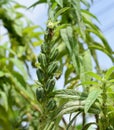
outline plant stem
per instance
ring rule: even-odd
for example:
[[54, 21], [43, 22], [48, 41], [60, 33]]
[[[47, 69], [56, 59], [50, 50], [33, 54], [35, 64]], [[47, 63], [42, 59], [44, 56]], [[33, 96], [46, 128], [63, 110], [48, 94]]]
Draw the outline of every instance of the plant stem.
[[102, 104], [101, 109], [102, 111], [101, 116], [99, 122], [100, 120], [100, 126], [99, 124], [100, 130], [107, 130], [109, 122], [108, 123], [107, 110], [107, 104], [106, 106], [107, 100], [106, 87], [106, 83], [104, 82], [102, 86], [102, 91], [103, 89], [102, 96]]
[[82, 114], [82, 127], [84, 127], [86, 120], [84, 111]]

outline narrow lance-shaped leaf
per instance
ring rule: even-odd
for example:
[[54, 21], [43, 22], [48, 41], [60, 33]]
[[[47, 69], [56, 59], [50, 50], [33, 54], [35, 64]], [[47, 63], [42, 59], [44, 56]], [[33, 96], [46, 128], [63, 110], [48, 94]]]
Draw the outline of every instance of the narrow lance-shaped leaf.
[[3, 101], [2, 100], [3, 106], [7, 112], [8, 108], [8, 102], [6, 93], [1, 91], [0, 94], [1, 98]]
[[39, 4], [46, 3], [48, 1], [46, 0], [40, 0], [34, 3], [30, 6], [29, 5], [28, 9], [36, 6]]
[[81, 13], [80, 0], [72, 0], [72, 5], [75, 11], [76, 17], [77, 19], [77, 23], [79, 27], [82, 38], [85, 39], [84, 28], [84, 26]]
[[112, 52], [112, 50], [106, 39], [104, 37], [102, 33], [98, 30], [97, 31], [92, 29], [86, 29], [90, 32], [92, 32], [101, 39], [105, 47], [106, 49], [107, 47], [107, 49], [111, 54]]
[[70, 54], [72, 52], [69, 41], [66, 31], [66, 29], [62, 29], [61, 32], [60, 30], [61, 36], [67, 47]]
[[102, 90], [100, 89], [93, 89], [89, 94], [86, 100], [84, 108], [85, 113], [89, 112], [88, 111], [94, 103], [95, 101], [102, 92]]
[[93, 41], [93, 45], [90, 45], [89, 48], [91, 49], [95, 49], [101, 51], [106, 54], [112, 59], [113, 58], [111, 53], [109, 51], [108, 52], [106, 48], [103, 48], [105, 47], [100, 44], [101, 43], [94, 42]]
[[99, 75], [93, 72], [87, 72], [87, 74], [93, 78], [97, 79], [97, 80], [101, 81], [102, 79]]
[[82, 82], [90, 81], [91, 79], [91, 77], [86, 73], [92, 71], [92, 66], [91, 55], [89, 50], [86, 50], [83, 55], [83, 56], [79, 58], [81, 58], [80, 61], [81, 59], [80, 66], [81, 66], [80, 73], [80, 77]]
[[109, 79], [110, 75], [114, 72], [114, 67], [110, 67], [112, 68], [108, 69], [106, 73], [104, 79], [105, 77], [105, 80]]
[[77, 100], [81, 100], [86, 99], [87, 95], [86, 93], [81, 93], [76, 91], [76, 90], [71, 89], [68, 89], [64, 90], [58, 90], [54, 92], [54, 94], [56, 98], [67, 99], [71, 99], [74, 100], [72, 99]]
[[90, 12], [86, 10], [83, 10], [82, 8], [81, 12], [83, 17], [84, 15], [85, 19], [87, 16], [91, 18], [89, 19], [94, 18], [97, 22], [101, 23], [100, 22], [97, 17]]
[[55, 19], [57, 19], [57, 17], [69, 9], [71, 7], [65, 7], [61, 9], [55, 14]]
[[75, 70], [78, 75], [80, 70], [79, 57], [79, 51], [78, 44], [76, 40], [76, 39], [73, 38], [73, 31], [71, 27], [69, 27], [71, 26], [67, 27], [67, 29], [62, 29], [61, 32], [61, 36], [67, 47], [71, 58], [72, 60], [73, 65]]

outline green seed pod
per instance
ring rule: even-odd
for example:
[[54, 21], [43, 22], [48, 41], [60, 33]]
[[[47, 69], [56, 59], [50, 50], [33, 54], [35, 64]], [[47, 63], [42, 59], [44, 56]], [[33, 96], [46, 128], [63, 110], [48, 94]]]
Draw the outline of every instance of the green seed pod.
[[44, 81], [45, 76], [42, 70], [41, 69], [37, 69], [36, 74], [37, 72], [37, 77], [40, 82], [43, 83]]
[[50, 111], [54, 110], [56, 106], [56, 101], [54, 99], [50, 99], [47, 105], [47, 109]]
[[50, 57], [49, 55], [50, 61], [51, 61], [55, 60], [57, 57], [58, 53], [58, 49], [53, 48], [50, 53]]
[[45, 89], [46, 92], [51, 92], [54, 88], [55, 84], [55, 80], [53, 79], [49, 79], [46, 84]]
[[41, 102], [43, 101], [45, 96], [44, 91], [42, 87], [40, 87], [36, 89], [36, 96], [38, 101]]
[[46, 54], [47, 50], [47, 46], [46, 43], [43, 43], [41, 46], [41, 52], [45, 54]]
[[50, 64], [47, 71], [49, 75], [55, 73], [58, 68], [58, 62], [56, 61], [54, 62], [51, 63], [53, 64]]
[[46, 58], [45, 54], [41, 53], [40, 54], [38, 57], [38, 60], [41, 65], [41, 66], [45, 68], [47, 64], [46, 59]]

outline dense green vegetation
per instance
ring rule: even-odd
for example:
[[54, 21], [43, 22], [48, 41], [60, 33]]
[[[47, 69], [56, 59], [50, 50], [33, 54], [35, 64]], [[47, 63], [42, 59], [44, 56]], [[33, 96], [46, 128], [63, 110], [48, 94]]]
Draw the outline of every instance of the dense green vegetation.
[[[103, 70], [98, 61], [98, 57], [96, 51], [98, 50], [105, 54], [114, 64], [114, 52], [98, 27], [93, 22], [93, 20], [99, 21], [89, 10], [91, 4], [86, 0], [39, 0], [27, 9], [34, 8], [42, 3], [48, 5], [48, 18], [45, 31], [40, 30], [39, 26], [33, 24], [24, 14], [18, 10], [21, 9], [26, 10], [26, 7], [12, 0], [0, 0], [0, 18], [1, 26], [6, 31], [0, 37], [0, 130], [89, 130], [87, 129], [95, 130], [114, 130], [114, 106], [113, 108], [114, 100], [114, 67], [108, 68], [107, 70]], [[64, 76], [64, 87], [63, 89], [59, 90], [56, 82], [61, 79], [61, 75]], [[36, 74], [38, 78], [38, 81], [33, 81], [33, 77], [30, 71], [31, 68], [36, 70]], [[41, 49], [38, 56], [34, 53], [34, 49], [39, 46]], [[89, 118], [91, 122], [87, 122]]]

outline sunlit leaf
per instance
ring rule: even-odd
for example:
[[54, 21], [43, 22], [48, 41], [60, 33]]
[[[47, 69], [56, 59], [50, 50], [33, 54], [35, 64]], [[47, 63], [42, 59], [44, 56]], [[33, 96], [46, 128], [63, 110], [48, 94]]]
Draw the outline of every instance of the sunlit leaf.
[[32, 43], [34, 47], [41, 45], [43, 42], [42, 40], [38, 41]]
[[108, 69], [105, 75], [104, 79], [107, 80], [108, 80], [110, 76], [114, 71], [114, 67], [110, 67], [112, 68]]
[[99, 96], [102, 92], [102, 90], [97, 88], [98, 89], [92, 89], [89, 94], [86, 100], [84, 108], [85, 113], [89, 112], [88, 111], [94, 103]]
[[8, 111], [8, 104], [7, 97], [6, 93], [5, 93], [1, 91], [0, 90], [0, 95], [2, 100], [2, 104], [6, 111]]
[[[91, 19], [91, 21], [93, 17], [97, 22], [101, 23], [100, 22], [97, 17], [90, 12], [86, 10], [81, 10], [82, 16], [84, 16], [86, 21], [90, 19], [86, 19], [89, 17]], [[94, 24], [93, 25], [95, 24], [91, 22], [90, 24]], [[88, 16], [88, 17], [87, 17], [87, 16]]]
[[[90, 81], [91, 80], [91, 76], [90, 78], [89, 74], [86, 73], [92, 71], [92, 66], [91, 55], [89, 50], [86, 50], [80, 58], [81, 62], [80, 63], [81, 68], [80, 71], [80, 78], [82, 82]], [[86, 84], [86, 86], [87, 86], [87, 85]]]
[[0, 77], [3, 77], [5, 74], [3, 71], [0, 71]]
[[87, 74], [93, 78], [97, 79], [97, 80], [101, 81], [102, 79], [99, 75], [93, 72], [87, 72]]

